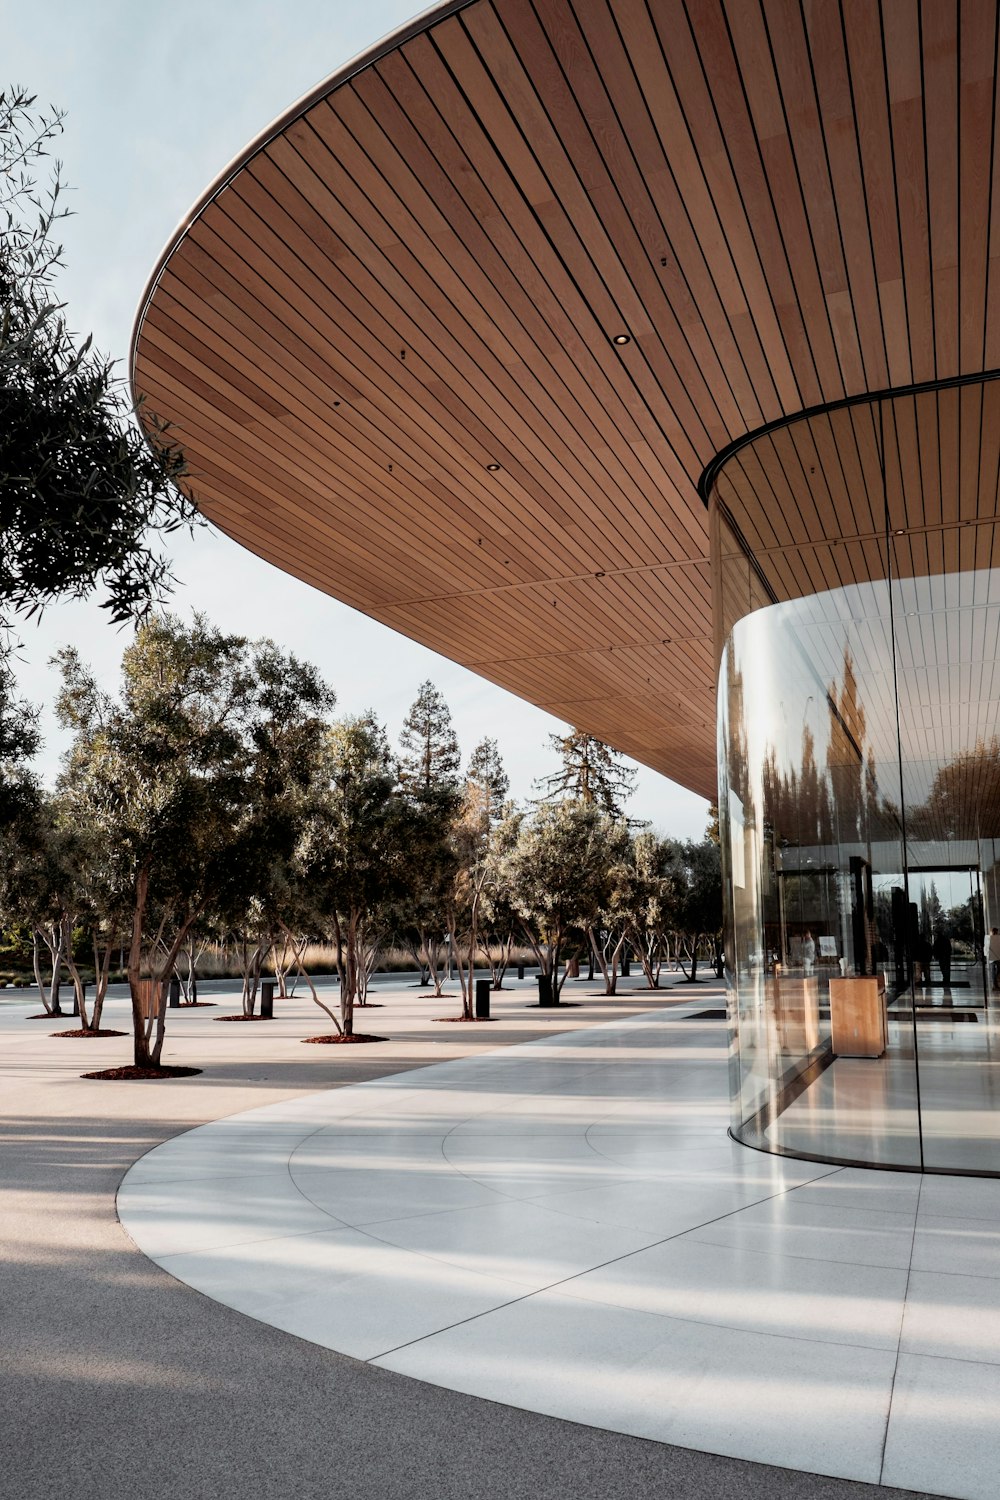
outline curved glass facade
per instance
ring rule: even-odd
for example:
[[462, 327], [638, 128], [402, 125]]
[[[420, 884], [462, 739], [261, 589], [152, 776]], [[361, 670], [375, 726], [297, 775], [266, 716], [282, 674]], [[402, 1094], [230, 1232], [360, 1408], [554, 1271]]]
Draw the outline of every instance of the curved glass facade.
[[[928, 1170], [1000, 1173], [1000, 1007], [994, 1007], [988, 935], [1000, 920], [1000, 559], [993, 565], [1000, 424], [982, 420], [994, 391], [976, 387], [900, 398], [811, 418], [743, 448], [717, 474], [711, 501], [719, 688], [720, 827], [725, 871], [727, 960], [731, 986], [733, 1131], [740, 1140], [763, 1149], [841, 1161]], [[920, 451], [906, 436], [934, 432], [934, 486]], [[836, 536], [823, 536], [824, 509], [857, 522]], [[970, 411], [977, 421], [977, 467], [969, 464]]]

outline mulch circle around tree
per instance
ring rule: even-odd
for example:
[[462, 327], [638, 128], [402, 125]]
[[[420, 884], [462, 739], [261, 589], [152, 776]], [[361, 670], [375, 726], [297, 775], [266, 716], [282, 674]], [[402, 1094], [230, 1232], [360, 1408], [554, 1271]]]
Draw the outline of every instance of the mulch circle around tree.
[[461, 1015], [454, 1016], [431, 1018], [438, 1023], [487, 1023], [497, 1021], [499, 1017], [487, 1017]]
[[385, 1008], [382, 1002], [374, 1002], [367, 1001], [363, 1002], [355, 1002], [355, 1009]]
[[178, 1066], [169, 1066], [144, 1068], [130, 1065], [87, 1073], [80, 1076], [86, 1079], [124, 1081], [132, 1080], [141, 1081], [195, 1076], [201, 1074], [203, 1069]]
[[217, 1002], [205, 1001], [181, 1001], [179, 1008], [185, 1010], [193, 1008], [213, 1007], [217, 1006]]
[[129, 1033], [120, 1030], [110, 1029], [104, 1029], [96, 1030], [79, 1028], [50, 1034], [54, 1037], [78, 1038], [87, 1037], [115, 1037], [124, 1036]]
[[26, 1020], [62, 1020], [67, 1018], [67, 1012], [62, 1012], [55, 1014], [45, 1011], [25, 1017]]
[[253, 1022], [274, 1020], [274, 1017], [267, 1017], [257, 1014], [248, 1015], [244, 1014], [232, 1014], [214, 1018], [213, 1022]]
[[303, 1043], [328, 1044], [337, 1044], [372, 1043], [388, 1041], [388, 1038], [366, 1033], [355, 1033], [351, 1035], [333, 1034], [325, 1034], [302, 1039]]
[[[546, 1005], [543, 1005], [539, 1002], [532, 1002], [527, 1004], [524, 1008], [536, 1009], [557, 1010], [572, 1008], [580, 1008], [582, 1003], [562, 1000], [558, 1002]], [[600, 996], [596, 998], [608, 998], [615, 999], [614, 995], [610, 997]]]

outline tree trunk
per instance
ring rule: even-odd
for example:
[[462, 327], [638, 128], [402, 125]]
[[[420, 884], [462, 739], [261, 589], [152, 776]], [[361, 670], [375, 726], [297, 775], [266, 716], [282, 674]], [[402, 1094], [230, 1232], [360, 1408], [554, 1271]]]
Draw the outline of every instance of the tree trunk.
[[546, 945], [548, 956], [548, 972], [551, 979], [553, 998], [558, 1001], [565, 979], [565, 969], [560, 976], [560, 965], [563, 936], [561, 928], [552, 939], [551, 935]]
[[346, 936], [344, 965], [345, 981], [342, 985], [341, 1002], [341, 1019], [344, 1036], [353, 1036], [353, 1019], [354, 1005], [357, 992], [358, 941], [358, 928], [360, 920], [360, 913], [353, 910], [349, 913]]
[[[51, 1015], [62, 1015], [59, 1000], [60, 982], [63, 957], [63, 929], [61, 923], [52, 924], [51, 935], [43, 928], [34, 928], [33, 953], [33, 961], [36, 981], [45, 1011]], [[39, 938], [44, 943], [49, 955], [51, 974], [48, 992], [42, 979], [39, 957]]]
[[654, 982], [653, 971], [652, 952], [648, 936], [633, 926], [630, 930], [633, 945], [638, 953], [642, 969], [648, 986], [651, 990], [656, 987]]
[[86, 1003], [85, 986], [72, 950], [72, 917], [68, 914], [63, 917], [62, 926], [62, 943], [66, 956], [66, 964], [73, 987], [81, 1029], [89, 1032], [96, 1029], [95, 1024], [88, 1019]]
[[150, 1045], [151, 1027], [143, 1013], [141, 982], [142, 940], [148, 888], [148, 871], [141, 870], [137, 878], [127, 970], [133, 1014], [133, 1061], [136, 1068], [149, 1068], [154, 1066]]
[[595, 958], [601, 971], [605, 986], [605, 994], [614, 994], [616, 979], [615, 967], [612, 963], [610, 973], [603, 948], [599, 943], [593, 926], [588, 925], [586, 931], [589, 939], [590, 973], [593, 974], [593, 965]]
[[341, 1024], [335, 1013], [320, 998], [311, 977], [306, 973], [302, 962], [307, 944], [308, 939], [294, 939], [288, 929], [282, 925], [286, 938], [292, 949], [294, 963], [298, 974], [306, 984], [313, 1000], [329, 1017], [338, 1033], [342, 1031]]
[[95, 1031], [100, 1030], [104, 1002], [107, 992], [110, 968], [115, 935], [110, 934], [105, 945], [103, 958], [100, 957], [96, 931], [92, 936], [95, 964], [95, 993], [92, 1014], [92, 1024]]
[[41, 976], [39, 931], [36, 927], [33, 931], [33, 944], [32, 955], [35, 978], [42, 1004], [46, 1013], [51, 1014], [51, 1005]]

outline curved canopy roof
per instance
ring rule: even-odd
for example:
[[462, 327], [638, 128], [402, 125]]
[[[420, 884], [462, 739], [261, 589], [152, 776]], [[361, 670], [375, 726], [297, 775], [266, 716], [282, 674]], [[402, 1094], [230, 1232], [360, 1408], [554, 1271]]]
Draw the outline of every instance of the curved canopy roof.
[[[143, 298], [133, 342], [133, 386], [187, 450], [193, 496], [221, 529], [273, 563], [607, 741], [706, 796], [715, 795], [714, 678], [706, 511], [697, 486], [706, 466], [735, 440], [803, 409], [1000, 366], [1000, 305], [992, 227], [1000, 211], [995, 95], [998, 7], [978, 0], [885, 0], [477, 0], [432, 11], [302, 100], [229, 167], [170, 242]], [[809, 487], [809, 462], [776, 485], [763, 464], [741, 479], [743, 509], [757, 507], [762, 537], [790, 528], [858, 535], [857, 485], [792, 518], [790, 497]]]

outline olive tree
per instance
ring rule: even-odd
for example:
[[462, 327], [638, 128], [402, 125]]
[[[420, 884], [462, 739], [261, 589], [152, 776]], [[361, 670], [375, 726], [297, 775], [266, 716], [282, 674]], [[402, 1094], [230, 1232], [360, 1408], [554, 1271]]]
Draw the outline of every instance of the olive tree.
[[649, 989], [659, 989], [663, 965], [669, 956], [671, 937], [678, 904], [676, 898], [679, 870], [672, 856], [674, 843], [650, 830], [642, 830], [631, 841], [628, 900], [625, 907], [627, 937], [639, 956]]
[[60, 596], [86, 597], [101, 585], [110, 619], [120, 622], [141, 614], [169, 583], [169, 569], [149, 537], [195, 523], [195, 508], [176, 486], [184, 474], [184, 459], [150, 415], [145, 417], [147, 439], [139, 430], [126, 389], [111, 362], [71, 332], [55, 288], [62, 253], [55, 234], [63, 213], [58, 168], [47, 186], [37, 182], [53, 142], [62, 130], [62, 116], [36, 112], [34, 98], [22, 91], [0, 92], [0, 534], [0, 623], [9, 625], [13, 612], [31, 613]]
[[337, 722], [329, 732], [316, 790], [299, 842], [297, 861], [299, 888], [312, 905], [314, 925], [334, 942], [340, 987], [339, 1013], [326, 1004], [311, 985], [313, 1000], [329, 1015], [339, 1036], [349, 1040], [354, 1034], [354, 1008], [364, 999], [375, 956], [392, 927], [396, 909], [406, 893], [410, 872], [407, 854], [412, 817], [406, 801], [398, 792], [396, 767], [381, 726], [371, 713]]
[[66, 842], [57, 825], [52, 799], [28, 778], [15, 807], [8, 796], [7, 814], [0, 829], [0, 896], [5, 926], [21, 924], [31, 933], [33, 971], [43, 1008], [48, 1014], [61, 1015], [60, 990], [67, 925], [64, 920], [70, 906], [73, 871], [67, 855]]
[[62, 803], [99, 845], [111, 897], [127, 915], [128, 975], [133, 1011], [134, 1065], [141, 1069], [159, 1068], [165, 1032], [166, 986], [186, 938], [209, 911], [231, 911], [265, 860], [259, 790], [269, 734], [275, 734], [276, 704], [258, 670], [260, 650], [239, 636], [222, 634], [197, 614], [189, 626], [170, 616], [156, 616], [140, 628], [123, 657], [121, 690], [117, 699], [103, 693], [73, 648], [59, 654], [63, 684], [57, 707], [61, 719], [74, 733], [60, 785]]
[[671, 841], [667, 854], [671, 885], [671, 914], [682, 971], [689, 982], [697, 984], [697, 971], [700, 952], [703, 946], [711, 943], [717, 971], [721, 966], [722, 882], [719, 846], [709, 836], [701, 841]]
[[591, 902], [584, 908], [582, 921], [594, 959], [600, 969], [607, 996], [616, 994], [620, 960], [629, 937], [629, 916], [633, 893], [632, 842], [627, 824], [623, 820], [602, 816], [599, 825], [600, 841], [595, 853]]
[[539, 806], [533, 814], [523, 820], [515, 843], [503, 860], [502, 872], [512, 903], [520, 916], [524, 933], [542, 973], [551, 980], [554, 997], [558, 995], [565, 976], [559, 977], [560, 960], [573, 930], [582, 931], [597, 918], [606, 863], [608, 820], [593, 803], [568, 800]]

